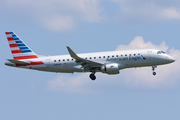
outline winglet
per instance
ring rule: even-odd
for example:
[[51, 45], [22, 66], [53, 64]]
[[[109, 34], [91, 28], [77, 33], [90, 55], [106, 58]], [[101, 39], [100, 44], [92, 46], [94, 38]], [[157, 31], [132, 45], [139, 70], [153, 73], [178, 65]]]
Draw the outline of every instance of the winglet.
[[[75, 59], [76, 59], [77, 66], [79, 64], [83, 65], [81, 66], [83, 67], [87, 67], [87, 65], [87, 63], [89, 67], [89, 65], [92, 66], [98, 66], [98, 67], [102, 65], [102, 64], [97, 62], [88, 60], [80, 57], [75, 53], [74, 54], [74, 50], [73, 52], [72, 49], [70, 47], [66, 46], [68, 50], [71, 57]], [[86, 64], [84, 64], [85, 62]]]
[[66, 46], [68, 50], [71, 57], [76, 59], [79, 58], [76, 53], [75, 54], [73, 50], [72, 52], [72, 49], [70, 47]]

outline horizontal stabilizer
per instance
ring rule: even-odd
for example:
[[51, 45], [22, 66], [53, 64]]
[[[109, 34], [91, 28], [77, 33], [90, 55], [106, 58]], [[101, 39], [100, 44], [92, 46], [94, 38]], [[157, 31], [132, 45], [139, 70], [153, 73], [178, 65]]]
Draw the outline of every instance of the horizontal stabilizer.
[[24, 65], [29, 64], [31, 63], [27, 62], [17, 60], [11, 59], [6, 59], [9, 61], [16, 64], [21, 64]]

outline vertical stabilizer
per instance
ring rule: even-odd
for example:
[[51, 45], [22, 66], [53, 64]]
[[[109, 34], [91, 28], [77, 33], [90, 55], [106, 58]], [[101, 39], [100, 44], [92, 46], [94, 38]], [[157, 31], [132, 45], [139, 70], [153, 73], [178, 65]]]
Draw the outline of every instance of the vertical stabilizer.
[[9, 45], [14, 59], [17, 60], [29, 59], [33, 59], [38, 58], [36, 53], [33, 52], [20, 38], [13, 32], [5, 32], [5, 34], [6, 34]]

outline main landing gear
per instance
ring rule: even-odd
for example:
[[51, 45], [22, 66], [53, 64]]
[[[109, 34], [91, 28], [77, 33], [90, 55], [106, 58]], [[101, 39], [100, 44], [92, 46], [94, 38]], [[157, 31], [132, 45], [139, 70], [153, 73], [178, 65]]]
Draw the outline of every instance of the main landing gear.
[[155, 76], [156, 75], [155, 68], [157, 68], [156, 64], [155, 66], [152, 66], [153, 75]]
[[88, 76], [92, 79], [90, 80], [95, 80], [96, 79], [95, 72], [93, 72]]

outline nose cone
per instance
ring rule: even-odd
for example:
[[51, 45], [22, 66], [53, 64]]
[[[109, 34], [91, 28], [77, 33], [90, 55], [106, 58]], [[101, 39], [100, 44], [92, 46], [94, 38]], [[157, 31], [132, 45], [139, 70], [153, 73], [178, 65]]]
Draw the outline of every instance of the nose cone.
[[176, 61], [175, 60], [173, 57], [169, 56], [168, 55], [168, 59], [171, 63]]

